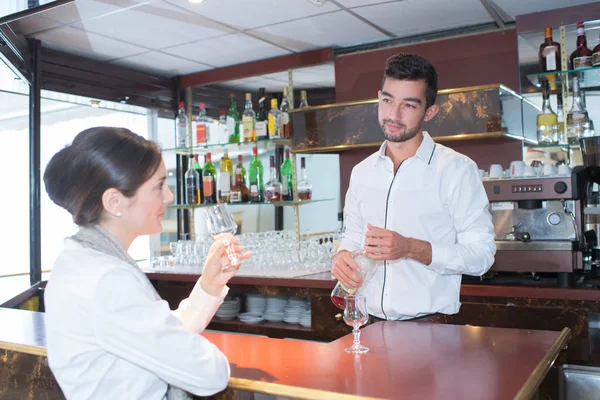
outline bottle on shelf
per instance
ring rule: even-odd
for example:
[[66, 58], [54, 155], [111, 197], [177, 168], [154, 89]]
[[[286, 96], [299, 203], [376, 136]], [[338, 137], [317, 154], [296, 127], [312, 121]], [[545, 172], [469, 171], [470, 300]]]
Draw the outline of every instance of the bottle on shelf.
[[290, 150], [286, 148], [286, 155], [285, 159], [280, 168], [281, 181], [282, 187], [282, 200], [287, 201], [293, 201], [293, 179], [292, 163], [290, 157]]
[[256, 203], [260, 203], [264, 202], [264, 185], [263, 170], [263, 166], [258, 156], [257, 146], [254, 146], [252, 150], [253, 157], [251, 161], [248, 169], [249, 181], [250, 201]]
[[268, 115], [268, 131], [269, 139], [281, 139], [281, 113], [278, 108], [277, 99], [273, 98], [271, 101], [271, 109]]
[[268, 202], [278, 202], [282, 200], [282, 185], [279, 181], [277, 175], [277, 170], [275, 166], [275, 156], [270, 156], [270, 177], [269, 181], [265, 185], [265, 200]]
[[240, 132], [239, 128], [240, 122], [240, 117], [238, 112], [234, 93], [230, 93], [230, 102], [228, 111], [227, 116], [227, 126], [229, 137], [229, 143], [240, 143]]
[[558, 71], [562, 70], [561, 65], [560, 44], [552, 40], [552, 28], [548, 26], [545, 30], [545, 41], [540, 45], [539, 50], [539, 59], [540, 67], [542, 72]]
[[246, 93], [245, 97], [246, 99], [245, 109], [242, 115], [243, 135], [243, 141], [255, 141], [256, 139], [255, 122], [256, 118], [256, 114], [253, 109], [252, 102], [251, 93]]
[[306, 90], [302, 90], [301, 93], [301, 98], [299, 106], [300, 109], [307, 107], [309, 107], [307, 100], [307, 94]]
[[203, 204], [217, 204], [216, 181], [215, 179], [216, 175], [216, 170], [212, 162], [211, 158], [211, 154], [212, 153], [208, 152], [205, 157], [205, 163], [203, 167], [202, 179], [203, 189]]
[[538, 144], [543, 145], [558, 144], [558, 133], [559, 129], [558, 124], [558, 116], [552, 109], [550, 103], [550, 90], [548, 81], [544, 80], [542, 85], [543, 91], [543, 100], [542, 109], [537, 116], [537, 136]]
[[580, 139], [583, 137], [591, 136], [591, 125], [588, 113], [584, 106], [580, 94], [578, 77], [573, 77], [573, 104], [567, 115], [567, 132], [568, 142], [571, 144], [578, 144]]
[[268, 131], [267, 126], [268, 118], [265, 101], [266, 102], [265, 88], [259, 88], [258, 113], [257, 111], [255, 127], [256, 133], [256, 140], [264, 140], [268, 139]]
[[230, 202], [231, 184], [232, 177], [233, 173], [233, 165], [231, 160], [228, 155], [228, 149], [225, 147], [223, 150], [223, 156], [220, 162], [220, 171], [218, 183], [218, 190], [220, 195], [218, 199], [220, 203], [225, 203]]
[[290, 118], [289, 114], [290, 104], [288, 100], [288, 88], [284, 86], [283, 90], [283, 94], [280, 109], [281, 133], [281, 137], [286, 138], [291, 138], [291, 129]]
[[184, 102], [179, 102], [179, 106], [176, 124], [177, 124], [177, 135], [176, 139], [177, 147], [188, 147], [189, 143], [188, 136], [188, 125], [189, 121], [185, 112], [185, 107]]
[[577, 25], [577, 49], [571, 54], [570, 59], [572, 69], [579, 69], [583, 68], [592, 67], [592, 51], [587, 47], [587, 43], [585, 31], [583, 22], [579, 22]]
[[592, 51], [592, 65], [596, 67], [596, 66], [600, 66], [600, 35], [599, 33], [598, 43], [594, 48]]
[[240, 154], [238, 157], [238, 163], [235, 168], [235, 181], [231, 191], [231, 203], [245, 203], [249, 201], [249, 192], [248, 188], [245, 183], [245, 174], [246, 172], [242, 164], [242, 157]]
[[312, 196], [312, 185], [308, 179], [306, 169], [306, 164], [305, 157], [301, 157], [301, 170], [300, 179], [298, 183], [298, 198], [301, 200], [311, 200]]
[[[189, 163], [189, 167], [184, 176], [185, 180], [186, 195], [185, 202], [187, 204], [193, 205], [196, 204], [200, 204], [201, 200], [200, 176], [191, 158], [190, 157]], [[197, 156], [194, 157], [197, 159]]]
[[239, 168], [241, 172], [243, 181], [245, 184], [246, 180], [246, 170], [243, 166], [243, 157], [240, 153], [238, 156], [238, 163], [236, 166], [236, 172], [237, 174], [237, 169]]
[[559, 144], [568, 144], [568, 140], [565, 129], [564, 124], [565, 119], [564, 118], [563, 96], [561, 92], [557, 96], [557, 110], [558, 132], [558, 140]]
[[219, 131], [217, 143], [222, 144], [228, 143], [229, 141], [229, 135], [227, 123], [227, 117], [225, 109], [221, 109], [220, 112], [218, 131]]
[[200, 112], [198, 112], [198, 116], [196, 117], [195, 142], [194, 144], [197, 146], [203, 146], [207, 144], [208, 138], [208, 120], [206, 116], [206, 106], [204, 102], [200, 102]]

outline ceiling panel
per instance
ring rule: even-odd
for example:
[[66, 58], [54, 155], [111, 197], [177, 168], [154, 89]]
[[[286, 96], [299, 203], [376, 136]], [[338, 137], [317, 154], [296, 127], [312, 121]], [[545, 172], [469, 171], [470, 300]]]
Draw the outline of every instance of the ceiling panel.
[[404, 0], [406, 1], [357, 8], [353, 9], [356, 13], [377, 25], [400, 37], [404, 37], [485, 23], [494, 21], [479, 0], [457, 0], [440, 2], [439, 0]]
[[41, 31], [58, 27], [62, 26], [62, 23], [46, 18], [42, 17], [36, 14], [28, 17], [20, 19], [9, 24], [13, 30], [17, 33], [25, 36]]
[[494, 0], [495, 4], [508, 14], [514, 18], [518, 15], [526, 14], [573, 6], [591, 3], [595, 3], [599, 0], [519, 0]]
[[165, 49], [162, 51], [177, 56], [181, 56], [199, 62], [218, 67], [226, 66], [289, 54], [290, 52], [244, 34], [229, 35]]
[[171, 77], [178, 75], [188, 74], [212, 69], [212, 67], [199, 63], [159, 52], [154, 51], [112, 61], [111, 64], [132, 68], [139, 70], [164, 76]]
[[90, 58], [95, 60], [106, 61], [112, 59], [125, 57], [145, 52], [146, 50], [140, 47], [124, 43], [118, 40], [107, 38], [71, 27], [67, 26], [51, 30], [35, 35], [35, 38], [41, 40], [44, 47]]
[[[201, 18], [194, 14], [182, 9], [171, 6], [165, 3], [158, 2], [148, 4], [100, 17], [86, 20], [74, 25], [88, 31], [98, 33], [138, 45], [153, 49], [158, 49], [231, 33], [232, 30], [223, 26]], [[148, 29], [140, 29], [140, 27], [148, 27]]]
[[56, 8], [43, 12], [43, 16], [65, 24], [76, 22], [105, 15], [111, 13], [119, 12], [131, 8], [147, 3], [161, 0], [79, 0]]
[[344, 7], [349, 8], [370, 5], [385, 3], [401, 1], [403, 0], [336, 0], [337, 2], [338, 3]]
[[334, 46], [353, 45], [387, 39], [388, 37], [377, 30], [346, 12], [340, 11], [271, 26], [259, 28], [250, 32], [294, 51], [305, 51], [321, 47]]
[[232, 26], [238, 29], [249, 29], [261, 26], [270, 25], [300, 18], [338, 10], [340, 9], [332, 3], [327, 2], [321, 6], [315, 5], [308, 0], [278, 0], [274, 1], [258, 0], [227, 0], [209, 1], [199, 4], [191, 4], [186, 0], [165, 0], [172, 4], [177, 5], [212, 19]]

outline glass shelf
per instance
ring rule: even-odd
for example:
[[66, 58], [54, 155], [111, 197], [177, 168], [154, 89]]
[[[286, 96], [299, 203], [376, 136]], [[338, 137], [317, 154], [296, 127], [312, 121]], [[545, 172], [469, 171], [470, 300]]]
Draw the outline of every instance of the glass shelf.
[[247, 155], [251, 154], [253, 146], [257, 146], [258, 152], [260, 154], [275, 150], [277, 145], [292, 147], [292, 140], [291, 139], [272, 139], [257, 141], [251, 141], [239, 143], [225, 143], [204, 145], [200, 146], [171, 148], [163, 149], [163, 152], [168, 153], [172, 153], [184, 155], [192, 155], [196, 154], [200, 155], [204, 155], [209, 152], [214, 153], [220, 153], [224, 147], [228, 149], [230, 158], [235, 158], [238, 154]]
[[[297, 206], [309, 204], [330, 201], [336, 200], [332, 198], [328, 199], [306, 200], [287, 201], [275, 202], [253, 203], [227, 203], [228, 206], [252, 206], [271, 205], [279, 207], [282, 206]], [[186, 209], [195, 209], [206, 208], [214, 206], [216, 204], [199, 204], [195, 205], [179, 204], [171, 204], [166, 206], [167, 208]]]
[[531, 144], [526, 144], [526, 147], [535, 150], [539, 150], [544, 152], [553, 153], [557, 153], [561, 152], [565, 153], [571, 150], [580, 150], [580, 144], [549, 144], [545, 145]]
[[542, 81], [545, 79], [549, 81], [551, 85], [551, 89], [554, 90], [559, 87], [565, 78], [570, 82], [574, 76], [579, 78], [580, 88], [600, 88], [600, 67], [589, 67], [575, 70], [558, 71], [530, 74], [527, 75], [528, 78], [536, 87], [541, 88]]

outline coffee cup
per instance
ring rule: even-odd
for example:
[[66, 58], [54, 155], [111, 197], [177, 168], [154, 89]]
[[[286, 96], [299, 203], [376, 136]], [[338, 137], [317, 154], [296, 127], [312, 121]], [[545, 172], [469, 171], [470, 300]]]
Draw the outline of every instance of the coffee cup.
[[526, 177], [531, 177], [536, 176], [536, 174], [534, 168], [531, 166], [525, 166], [523, 173], [523, 176]]
[[492, 164], [490, 167], [489, 173], [489, 177], [492, 178], [499, 178], [503, 176], [503, 171], [504, 173], [502, 166], [499, 164]]
[[509, 168], [510, 172], [509, 172], [511, 177], [520, 177], [524, 175], [525, 162], [521, 161], [512, 161]]
[[558, 174], [556, 168], [554, 164], [544, 164], [542, 174], [546, 176]]
[[564, 175], [566, 176], [571, 174], [571, 170], [567, 165], [563, 164], [562, 164], [558, 166], [558, 174], [560, 175]]

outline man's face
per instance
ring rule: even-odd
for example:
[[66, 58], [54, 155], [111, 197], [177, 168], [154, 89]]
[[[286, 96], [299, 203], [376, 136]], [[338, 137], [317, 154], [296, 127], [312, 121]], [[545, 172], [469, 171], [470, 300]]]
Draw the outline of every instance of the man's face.
[[423, 122], [432, 118], [436, 112], [430, 113], [426, 107], [426, 83], [420, 80], [416, 81], [398, 80], [386, 77], [382, 90], [378, 94], [379, 101], [378, 114], [379, 122], [386, 139], [391, 142], [403, 142], [411, 139], [422, 131]]

